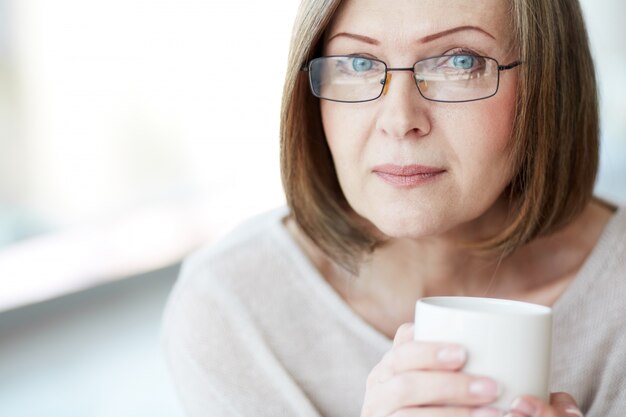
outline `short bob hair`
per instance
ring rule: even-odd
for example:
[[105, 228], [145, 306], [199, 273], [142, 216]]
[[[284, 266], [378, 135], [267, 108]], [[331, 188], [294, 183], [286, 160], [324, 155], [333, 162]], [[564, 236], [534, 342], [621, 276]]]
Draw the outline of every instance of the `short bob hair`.
[[[514, 176], [506, 191], [511, 209], [506, 227], [493, 237], [472, 246], [484, 251], [496, 251], [505, 256], [532, 239], [552, 233], [565, 226], [580, 214], [591, 198], [598, 164], [599, 128], [596, 83], [586, 30], [578, 0], [510, 0], [511, 27], [522, 64], [519, 68], [516, 113], [512, 131]], [[281, 118], [281, 168], [283, 184], [291, 214], [298, 225], [324, 253], [350, 272], [357, 273], [359, 263], [382, 242], [377, 238], [371, 224], [353, 211], [341, 190], [323, 130], [318, 99], [310, 93], [306, 74], [301, 71], [304, 64], [321, 53], [324, 33], [342, 0], [302, 0], [294, 27], [283, 94]]]

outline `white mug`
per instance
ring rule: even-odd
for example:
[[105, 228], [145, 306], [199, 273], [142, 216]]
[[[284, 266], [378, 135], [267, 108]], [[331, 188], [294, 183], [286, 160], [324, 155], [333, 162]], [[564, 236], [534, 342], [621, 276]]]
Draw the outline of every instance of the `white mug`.
[[521, 395], [532, 395], [549, 401], [549, 385], [552, 330], [552, 311], [549, 307], [523, 302], [498, 299], [471, 297], [430, 297], [421, 299], [416, 302], [414, 340], [424, 341], [457, 343], [465, 347], [467, 354], [467, 362], [462, 371], [469, 374], [491, 377], [500, 385], [501, 393], [496, 402], [491, 405], [507, 411], [514, 399]]

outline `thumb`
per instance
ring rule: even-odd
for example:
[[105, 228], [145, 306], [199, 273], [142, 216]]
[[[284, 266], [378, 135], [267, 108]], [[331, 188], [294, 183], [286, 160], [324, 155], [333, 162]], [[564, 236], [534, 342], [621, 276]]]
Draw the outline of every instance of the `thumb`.
[[403, 343], [410, 341], [414, 339], [414, 323], [407, 322], [400, 325], [396, 332], [393, 342], [393, 346], [395, 347]]
[[578, 406], [574, 398], [570, 395], [566, 393], [562, 392], [552, 393], [550, 398], [550, 402], [552, 406], [560, 412], [569, 417], [584, 417]]
[[511, 405], [511, 414], [516, 416], [531, 417], [583, 417], [574, 399], [567, 393], [560, 392], [551, 394], [549, 405], [537, 397], [531, 396], [522, 396], [513, 401]]

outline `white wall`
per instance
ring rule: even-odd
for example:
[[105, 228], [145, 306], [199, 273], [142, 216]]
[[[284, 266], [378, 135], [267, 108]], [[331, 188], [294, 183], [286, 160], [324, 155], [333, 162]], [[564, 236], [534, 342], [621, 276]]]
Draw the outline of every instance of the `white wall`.
[[626, 15], [626, 3], [622, 0], [604, 0], [600, 2], [593, 0], [580, 0], [585, 15], [600, 88], [602, 133], [601, 164], [596, 190], [598, 194], [618, 202], [626, 203], [626, 26], [624, 22]]
[[233, 208], [244, 206], [253, 211], [282, 202], [278, 166], [278, 116], [287, 49], [296, 2], [286, 0], [273, 2], [216, 0], [58, 0], [13, 0], [17, 62], [20, 88], [21, 122], [19, 126], [26, 151], [19, 180], [23, 190], [21, 200], [50, 224], [58, 227], [71, 226], [116, 213], [142, 203], [178, 195], [208, 193], [215, 201], [215, 216], [229, 218]]

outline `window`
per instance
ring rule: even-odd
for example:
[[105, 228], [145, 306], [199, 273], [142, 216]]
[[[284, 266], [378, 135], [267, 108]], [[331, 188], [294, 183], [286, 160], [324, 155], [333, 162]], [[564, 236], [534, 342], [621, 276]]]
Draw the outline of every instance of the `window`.
[[132, 0], [96, 1], [66, 0], [47, 2], [28, 0], [0, 0], [0, 242], [0, 310], [174, 263], [195, 247], [219, 235], [249, 215], [283, 203], [278, 162], [278, 129], [281, 93], [289, 39], [297, 2], [278, 2], [274, 5], [256, 1]]
[[[279, 175], [278, 130], [281, 91], [291, 29], [298, 2], [294, 0], [276, 2], [181, 0], [61, 0], [52, 2], [29, 0], [0, 0], [0, 311], [177, 262], [192, 249], [219, 236], [247, 216], [284, 203]], [[618, 1], [604, 7], [584, 1], [602, 91], [603, 159], [597, 193], [616, 201], [626, 202], [626, 117], [626, 82], [622, 76], [626, 63], [625, 29], [619, 17], [626, 13], [626, 7]]]

